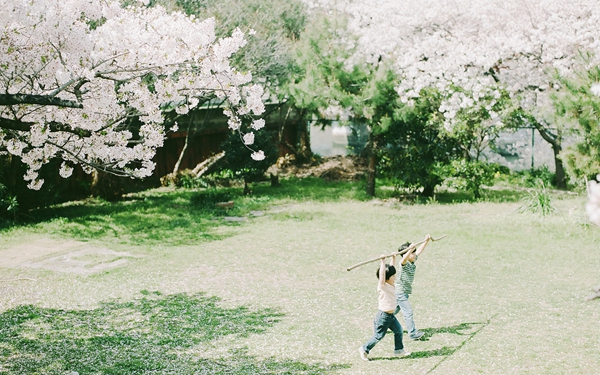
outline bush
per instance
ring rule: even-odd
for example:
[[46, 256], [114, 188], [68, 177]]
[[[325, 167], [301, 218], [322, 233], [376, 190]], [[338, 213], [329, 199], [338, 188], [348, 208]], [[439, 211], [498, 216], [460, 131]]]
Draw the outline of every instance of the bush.
[[185, 170], [181, 171], [175, 183], [177, 187], [181, 187], [190, 189], [197, 188], [206, 188], [210, 185], [201, 177], [197, 177], [188, 169]]
[[556, 181], [555, 174], [549, 170], [548, 166], [542, 166], [542, 167], [533, 169], [514, 172], [512, 179], [515, 183], [527, 187], [538, 187], [540, 182], [547, 186], [556, 186]]
[[6, 186], [0, 183], [0, 217], [10, 218], [12, 220], [16, 220], [16, 215], [19, 209], [19, 204], [16, 197], [8, 194], [8, 190]]
[[484, 185], [493, 185], [496, 171], [499, 171], [499, 165], [494, 163], [489, 163], [481, 161], [470, 161], [463, 159], [452, 161], [450, 164], [443, 167], [446, 175], [449, 179], [447, 185], [472, 192], [475, 198], [481, 198], [481, 187]]

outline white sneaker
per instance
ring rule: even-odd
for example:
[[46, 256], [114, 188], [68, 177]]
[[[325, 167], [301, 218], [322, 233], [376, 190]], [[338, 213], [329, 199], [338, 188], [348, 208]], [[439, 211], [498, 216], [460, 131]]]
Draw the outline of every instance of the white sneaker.
[[365, 351], [363, 347], [362, 346], [358, 348], [358, 349], [361, 359], [365, 361], [369, 361], [368, 355]]
[[412, 353], [408, 351], [406, 351], [402, 349], [403, 350], [396, 350], [394, 351], [394, 355], [397, 357], [406, 357], [411, 355]]
[[412, 340], [419, 340], [424, 336], [424, 332], [420, 331], [416, 331], [416, 333], [409, 338]]

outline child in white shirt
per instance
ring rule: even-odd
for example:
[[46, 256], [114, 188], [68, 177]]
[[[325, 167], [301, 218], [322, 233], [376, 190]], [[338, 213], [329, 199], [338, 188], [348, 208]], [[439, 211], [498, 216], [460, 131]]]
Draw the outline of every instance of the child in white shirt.
[[410, 355], [412, 353], [404, 351], [403, 340], [403, 329], [393, 313], [396, 308], [395, 280], [396, 276], [395, 261], [395, 256], [391, 257], [392, 258], [389, 265], [385, 263], [385, 256], [382, 256], [380, 267], [377, 272], [378, 282], [377, 290], [378, 294], [378, 311], [374, 321], [374, 335], [370, 340], [358, 349], [362, 360], [369, 361], [368, 355], [370, 351], [386, 334], [389, 328], [394, 334], [395, 349], [393, 353], [397, 356], [402, 357]]

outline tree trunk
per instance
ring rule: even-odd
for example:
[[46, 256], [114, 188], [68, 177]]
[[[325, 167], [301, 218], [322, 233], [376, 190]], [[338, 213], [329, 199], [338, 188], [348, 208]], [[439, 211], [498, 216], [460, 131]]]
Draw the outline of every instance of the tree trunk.
[[278, 174], [272, 174], [271, 172], [270, 177], [270, 186], [273, 187], [277, 187], [281, 186], [281, 183], [280, 183]]
[[367, 146], [367, 150], [368, 166], [366, 176], [366, 194], [372, 197], [375, 197], [376, 181], [376, 174], [377, 158], [375, 150], [376, 150], [376, 141], [370, 136], [369, 142]]
[[251, 194], [251, 190], [249, 189], [248, 180], [245, 176], [243, 179], [244, 183], [243, 195], [245, 196]]
[[553, 144], [552, 149], [553, 147], [555, 166], [555, 175], [557, 188], [565, 190], [567, 189], [567, 184], [564, 166], [562, 160], [559, 155], [563, 148], [559, 144], [555, 147]]
[[299, 146], [298, 149], [297, 158], [301, 163], [310, 161], [312, 157], [312, 153], [310, 143], [310, 134], [308, 126], [308, 122], [301, 119], [298, 123], [299, 123], [298, 128], [298, 142]]
[[94, 197], [99, 197], [108, 201], [113, 202], [121, 200], [125, 192], [125, 184], [126, 180], [125, 178], [116, 176], [112, 174], [96, 170], [92, 172], [93, 179], [91, 185], [91, 192]]
[[560, 157], [560, 153], [562, 150], [560, 131], [555, 135], [549, 132], [543, 125], [538, 122], [534, 122], [533, 124], [538, 131], [542, 138], [550, 144], [553, 150], [554, 155], [555, 169], [556, 185], [558, 189], [567, 189], [566, 177], [565, 173], [564, 166]]
[[423, 196], [428, 197], [433, 197], [435, 192], [435, 186], [437, 185], [427, 184], [426, 184], [423, 189]]
[[185, 138], [185, 142], [181, 152], [172, 172], [172, 176], [176, 176], [178, 172], [185, 153], [188, 147], [189, 139], [190, 128], [188, 127], [187, 133]]

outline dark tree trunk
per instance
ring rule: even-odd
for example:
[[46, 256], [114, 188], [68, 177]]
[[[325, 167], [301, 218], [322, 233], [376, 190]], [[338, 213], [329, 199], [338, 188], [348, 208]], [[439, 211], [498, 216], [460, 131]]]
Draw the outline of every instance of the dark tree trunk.
[[555, 170], [556, 184], [558, 189], [567, 189], [567, 184], [565, 171], [564, 166], [562, 160], [559, 155], [563, 148], [559, 145], [556, 146], [552, 145], [553, 151], [554, 152]]
[[538, 122], [536, 122], [533, 124], [538, 131], [542, 138], [550, 144], [553, 150], [554, 155], [555, 169], [556, 185], [558, 189], [567, 189], [566, 175], [565, 174], [564, 166], [560, 157], [560, 153], [562, 150], [562, 140], [560, 132], [553, 134], [541, 124]]
[[375, 197], [376, 181], [376, 169], [377, 163], [376, 146], [376, 142], [371, 135], [369, 142], [367, 146], [367, 150], [368, 165], [366, 175], [366, 194], [372, 197]]
[[270, 179], [271, 187], [277, 187], [281, 186], [281, 184], [279, 180], [279, 176], [276, 174], [270, 174]]
[[249, 187], [248, 180], [245, 176], [244, 179], [244, 184], [243, 195], [245, 196], [251, 194], [251, 191]]
[[435, 192], [435, 186], [437, 185], [428, 184], [424, 186], [423, 191], [423, 196], [428, 197], [433, 197]]
[[98, 197], [113, 202], [121, 200], [125, 192], [125, 185], [127, 180], [125, 178], [116, 176], [112, 174], [96, 170], [94, 170], [92, 174], [93, 178], [91, 186], [91, 192], [94, 197]]

